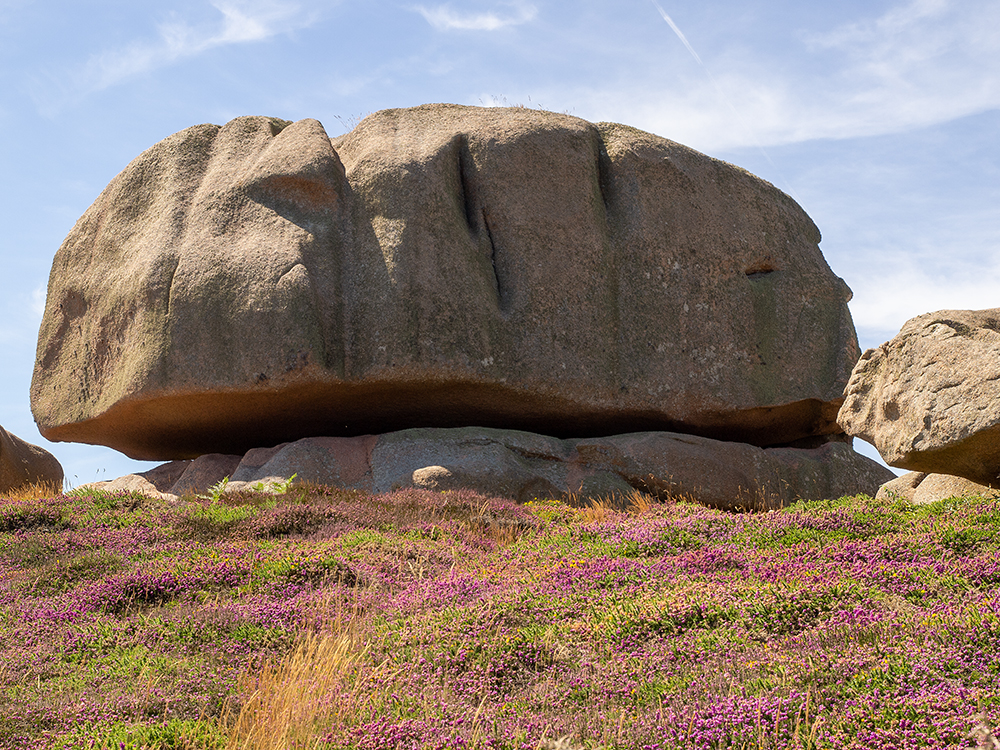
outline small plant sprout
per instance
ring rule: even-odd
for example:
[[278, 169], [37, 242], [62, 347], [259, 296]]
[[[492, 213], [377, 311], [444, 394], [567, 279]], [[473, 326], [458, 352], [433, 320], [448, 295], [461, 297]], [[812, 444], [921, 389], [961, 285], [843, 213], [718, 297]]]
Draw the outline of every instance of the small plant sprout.
[[198, 498], [210, 500], [213, 504], [219, 502], [221, 497], [229, 483], [230, 478], [227, 476], [215, 484], [210, 486], [206, 494], [201, 494], [197, 495]]
[[297, 477], [297, 472], [286, 479], [278, 481], [259, 481], [251, 485], [251, 489], [258, 492], [280, 495], [286, 494], [291, 487], [294, 479]]

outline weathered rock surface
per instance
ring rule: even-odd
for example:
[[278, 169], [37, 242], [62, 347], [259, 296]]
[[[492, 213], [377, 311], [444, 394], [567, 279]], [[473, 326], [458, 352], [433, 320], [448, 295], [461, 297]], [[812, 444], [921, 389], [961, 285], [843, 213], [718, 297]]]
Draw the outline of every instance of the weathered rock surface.
[[[182, 477], [193, 461], [187, 460], [176, 460], [156, 467], [137, 475], [154, 486], [159, 492], [168, 492]], [[216, 481], [221, 480], [226, 474], [222, 474]]]
[[642, 430], [673, 431], [767, 446], [841, 432], [834, 419], [858, 352], [845, 284], [831, 272], [818, 248], [820, 233], [799, 206], [773, 186], [737, 168], [638, 129], [539, 111], [430, 105], [375, 113], [348, 134], [331, 140], [318, 122], [249, 117], [186, 129], [151, 147], [116, 177], [76, 225], [54, 258], [31, 392], [34, 416], [47, 439], [104, 444], [141, 459], [191, 458], [206, 453], [234, 454], [311, 435], [377, 434], [406, 428], [480, 425], [576, 437]]
[[909, 472], [887, 482], [879, 487], [875, 497], [880, 500], [892, 497], [903, 499], [912, 502], [918, 485], [928, 474], [919, 472]]
[[[634, 433], [603, 438], [563, 440], [531, 433], [483, 428], [424, 428], [356, 438], [307, 438], [272, 448], [251, 450], [244, 456], [213, 456], [192, 472], [201, 459], [192, 462], [174, 486], [158, 485], [155, 490], [173, 495], [203, 492], [227, 475], [232, 478], [226, 490], [240, 489], [257, 482], [296, 475], [296, 480], [382, 493], [407, 487], [441, 490], [465, 488], [524, 501], [542, 497], [623, 498], [636, 489], [667, 499], [687, 499], [714, 507], [732, 510], [777, 508], [799, 499], [833, 498], [860, 493], [872, 494], [893, 475], [888, 470], [854, 452], [847, 442], [829, 442], [817, 448], [763, 448], [673, 433]], [[148, 478], [169, 473], [158, 468], [145, 474]], [[222, 466], [235, 466], [235, 471], [222, 475]]]
[[154, 498], [175, 502], [179, 500], [176, 495], [160, 491], [155, 484], [151, 482], [142, 474], [128, 474], [113, 480], [88, 483], [80, 486], [77, 490], [97, 489], [106, 492], [138, 492]]
[[954, 497], [1000, 497], [1000, 489], [979, 484], [964, 478], [945, 474], [930, 474], [919, 472], [910, 472], [881, 486], [876, 496], [878, 500], [888, 497], [896, 497], [907, 500], [915, 504], [927, 504]]
[[50, 484], [62, 489], [64, 474], [61, 465], [55, 457], [43, 448], [27, 442], [0, 427], [0, 492], [5, 492], [33, 484]]
[[224, 479], [231, 476], [237, 469], [242, 458], [237, 455], [211, 454], [205, 454], [190, 462], [185, 468], [183, 473], [171, 487], [169, 492], [176, 495], [201, 492]]
[[896, 337], [876, 349], [866, 351], [854, 369], [838, 419], [848, 433], [872, 443], [889, 465], [921, 472], [956, 475], [984, 485], [1000, 486], [1000, 308], [977, 311], [946, 310], [919, 316], [907, 322]]

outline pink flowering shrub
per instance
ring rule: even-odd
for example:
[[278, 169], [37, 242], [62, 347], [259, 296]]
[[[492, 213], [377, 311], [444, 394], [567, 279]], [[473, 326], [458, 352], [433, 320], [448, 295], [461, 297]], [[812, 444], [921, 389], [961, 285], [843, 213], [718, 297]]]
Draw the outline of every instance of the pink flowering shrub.
[[808, 503], [769, 513], [729, 514], [685, 503], [658, 505], [640, 497], [631, 511], [539, 501], [524, 506], [467, 492], [401, 491], [380, 496], [299, 485], [283, 497], [245, 491], [216, 500], [189, 498], [176, 506], [127, 492], [0, 502], [0, 748], [87, 748], [203, 750], [229, 748], [429, 748], [699, 750], [786, 748], [998, 748], [993, 728], [1000, 720], [1000, 502], [978, 498], [955, 499], [920, 507], [863, 497]]

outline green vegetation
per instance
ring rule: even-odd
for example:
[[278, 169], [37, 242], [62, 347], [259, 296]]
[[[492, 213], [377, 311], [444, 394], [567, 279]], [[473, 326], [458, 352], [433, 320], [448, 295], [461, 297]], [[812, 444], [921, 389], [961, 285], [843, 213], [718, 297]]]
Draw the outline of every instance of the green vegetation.
[[1000, 711], [1000, 502], [982, 498], [953, 499], [921, 507], [863, 497], [804, 503], [768, 513], [730, 514], [685, 503], [659, 504], [637, 493], [629, 510], [538, 501], [522, 506], [468, 492], [401, 491], [379, 496], [322, 487], [292, 485], [214, 492], [172, 504], [134, 493], [81, 492], [0, 500], [0, 748], [154, 750], [453, 748], [492, 750], [614, 748], [675, 750], [877, 748], [990, 748]]

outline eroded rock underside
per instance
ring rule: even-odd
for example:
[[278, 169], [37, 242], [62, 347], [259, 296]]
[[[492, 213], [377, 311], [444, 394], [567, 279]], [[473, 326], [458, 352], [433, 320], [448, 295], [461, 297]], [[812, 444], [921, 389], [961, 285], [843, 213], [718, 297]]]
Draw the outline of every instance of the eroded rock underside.
[[817, 227], [789, 197], [751, 174], [665, 139], [632, 128], [537, 111], [429, 105], [373, 114], [350, 133], [331, 140], [315, 119], [291, 123], [260, 116], [189, 128], [151, 147], [116, 177], [74, 228], [54, 259], [31, 392], [32, 408], [42, 434], [50, 440], [105, 444], [140, 460], [185, 458], [211, 452], [234, 454], [311, 435], [350, 436], [419, 427], [496, 427], [578, 438], [656, 429], [770, 447], [842, 432], [835, 419], [858, 348], [847, 305], [850, 292], [821, 257]]

